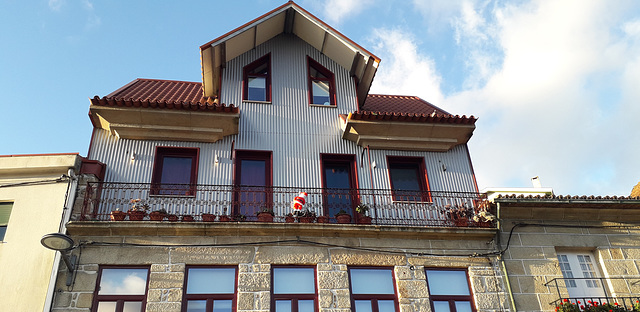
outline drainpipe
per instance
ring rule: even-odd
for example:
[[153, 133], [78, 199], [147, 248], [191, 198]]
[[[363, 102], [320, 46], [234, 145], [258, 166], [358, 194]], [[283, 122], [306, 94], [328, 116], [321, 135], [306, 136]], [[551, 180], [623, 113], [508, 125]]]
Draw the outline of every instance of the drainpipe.
[[[70, 168], [67, 174], [69, 178], [65, 199], [65, 203], [58, 232], [64, 234], [66, 231], [66, 225], [69, 221], [71, 216], [75, 200], [75, 196], [78, 183], [78, 178], [75, 174], [74, 169]], [[61, 256], [61, 252], [56, 252], [53, 265], [50, 276], [48, 289], [45, 300], [43, 312], [47, 312], [51, 311], [56, 284], [58, 273], [58, 268], [60, 264]]]
[[[509, 297], [510, 303], [513, 311], [517, 311], [517, 310], [508, 273], [503, 257], [503, 253], [500, 253], [497, 257], [497, 259], [500, 263], [501, 268], [505, 278], [505, 283]], [[501, 222], [500, 209], [500, 204], [498, 201], [496, 211], [496, 225], [499, 230], [497, 236], [497, 245], [499, 249], [502, 249], [501, 242], [501, 230], [500, 230], [502, 226]]]

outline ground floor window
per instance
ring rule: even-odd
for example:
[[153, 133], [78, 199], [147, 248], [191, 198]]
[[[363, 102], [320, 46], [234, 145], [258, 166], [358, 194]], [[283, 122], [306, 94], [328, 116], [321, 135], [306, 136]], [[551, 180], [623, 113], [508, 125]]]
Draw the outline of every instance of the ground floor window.
[[473, 298], [469, 284], [467, 271], [463, 269], [426, 269], [428, 288], [433, 312], [475, 312]]
[[1, 203], [0, 204], [0, 241], [4, 241], [4, 237], [6, 233], [8, 223], [12, 208], [13, 204], [14, 203], [8, 202], [3, 202]]
[[135, 312], [144, 311], [146, 300], [146, 296], [148, 285], [148, 279], [149, 271], [148, 267], [101, 267], [99, 271], [95, 297], [92, 311], [103, 312]]
[[272, 311], [279, 312], [312, 312], [317, 311], [317, 305], [316, 300], [317, 296], [316, 283], [316, 275], [314, 267], [298, 267], [294, 266], [280, 267], [279, 266], [272, 269]]
[[385, 268], [360, 268], [350, 267], [349, 272], [351, 295], [352, 310], [356, 312], [394, 312], [398, 311], [398, 304], [395, 287], [393, 268], [383, 267]]
[[183, 311], [194, 312], [230, 312], [234, 310], [237, 284], [237, 275], [235, 267], [198, 267], [194, 266], [186, 268], [186, 280], [184, 290]]

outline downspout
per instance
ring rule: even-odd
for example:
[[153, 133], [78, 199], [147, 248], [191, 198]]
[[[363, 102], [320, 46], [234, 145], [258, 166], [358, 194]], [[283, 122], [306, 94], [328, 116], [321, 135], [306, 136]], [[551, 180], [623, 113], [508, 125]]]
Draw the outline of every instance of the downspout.
[[[78, 179], [73, 168], [69, 168], [67, 173], [69, 180], [65, 197], [65, 203], [58, 232], [64, 234], [66, 231], [66, 225], [69, 221], [71, 216], [75, 200], [75, 196], [78, 183]], [[53, 265], [50, 276], [48, 289], [44, 303], [43, 312], [51, 312], [58, 273], [58, 268], [60, 264], [61, 256], [61, 252], [56, 252]]]
[[496, 224], [498, 229], [499, 229], [496, 240], [497, 240], [497, 245], [501, 251], [498, 255], [497, 259], [500, 263], [501, 268], [505, 277], [505, 282], [510, 302], [513, 311], [517, 311], [517, 310], [508, 273], [503, 257], [504, 251], [507, 251], [502, 249], [501, 243], [500, 236], [501, 238], [500, 230], [502, 226], [501, 222], [500, 209], [500, 204], [498, 201], [496, 211]]

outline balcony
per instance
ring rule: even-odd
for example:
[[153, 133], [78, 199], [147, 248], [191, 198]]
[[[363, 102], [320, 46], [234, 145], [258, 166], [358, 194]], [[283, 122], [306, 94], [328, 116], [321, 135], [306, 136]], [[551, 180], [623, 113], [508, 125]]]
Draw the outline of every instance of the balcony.
[[[405, 192], [376, 189], [331, 189], [300, 187], [257, 187], [222, 185], [155, 185], [147, 183], [117, 183], [96, 182], [87, 184], [82, 209], [76, 219], [87, 221], [109, 221], [112, 211], [119, 210], [125, 212], [132, 207], [132, 200], [147, 206], [149, 211], [164, 209], [167, 213], [199, 222], [204, 221], [201, 214], [212, 214], [218, 216], [217, 221], [221, 221], [220, 216], [236, 216], [235, 221], [258, 221], [256, 213], [266, 209], [274, 212], [273, 223], [287, 223], [287, 215], [292, 212], [291, 201], [302, 191], [308, 193], [304, 209], [327, 218], [318, 218], [312, 221], [318, 223], [337, 223], [335, 214], [341, 210], [352, 216], [352, 223], [362, 223], [363, 218], [355, 209], [358, 204], [368, 205], [372, 225], [431, 227], [495, 227], [489, 222], [473, 222], [472, 214], [487, 206], [484, 198], [479, 193], [449, 192], [433, 192], [423, 193], [412, 191]], [[449, 212], [452, 209], [468, 212], [462, 223], [454, 223]], [[294, 222], [301, 222], [300, 218], [295, 218]], [[149, 217], [145, 216], [144, 221], [148, 221]]]
[[[558, 299], [549, 304], [555, 306], [557, 311], [610, 311], [601, 306], [609, 307], [614, 311], [637, 311], [640, 307], [640, 276], [627, 276], [625, 277], [597, 278], [555, 278], [544, 284], [545, 286], [553, 288], [556, 291]], [[574, 290], [579, 288], [588, 289], [581, 295], [571, 294]]]

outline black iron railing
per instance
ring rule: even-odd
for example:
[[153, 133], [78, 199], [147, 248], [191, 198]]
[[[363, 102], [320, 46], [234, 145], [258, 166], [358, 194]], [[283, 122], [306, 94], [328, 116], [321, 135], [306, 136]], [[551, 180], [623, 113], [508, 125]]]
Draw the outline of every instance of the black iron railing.
[[[352, 216], [352, 223], [358, 222], [362, 215], [356, 212], [356, 207], [360, 204], [367, 205], [372, 224], [391, 225], [428, 226], [474, 226], [493, 227], [492, 222], [473, 222], [473, 213], [487, 207], [485, 198], [481, 194], [469, 192], [430, 192], [426, 193], [411, 191], [404, 192], [375, 189], [335, 189], [300, 187], [262, 187], [219, 185], [156, 185], [145, 183], [115, 183], [100, 182], [88, 184], [84, 196], [84, 203], [78, 219], [104, 221], [109, 220], [112, 212], [116, 210], [127, 212], [134, 204], [146, 207], [148, 212], [163, 209], [168, 213], [180, 216], [193, 216], [195, 221], [201, 221], [203, 213], [218, 215], [218, 221], [221, 215], [244, 215], [247, 221], [257, 221], [256, 213], [265, 210], [272, 210], [275, 217], [273, 222], [284, 222], [287, 215], [292, 212], [291, 201], [302, 192], [307, 193], [304, 209], [312, 212], [317, 216], [326, 216], [329, 222], [336, 222], [335, 214], [342, 211]], [[450, 210], [465, 211], [464, 222], [455, 225], [451, 217]]]
[[574, 306], [574, 309], [585, 310], [589, 311], [595, 306], [609, 306], [615, 311], [636, 311], [640, 310], [640, 276], [629, 276], [625, 277], [597, 278], [554, 278], [543, 285], [553, 288], [557, 293], [558, 299], [549, 304], [561, 310], [569, 310], [567, 306]]

